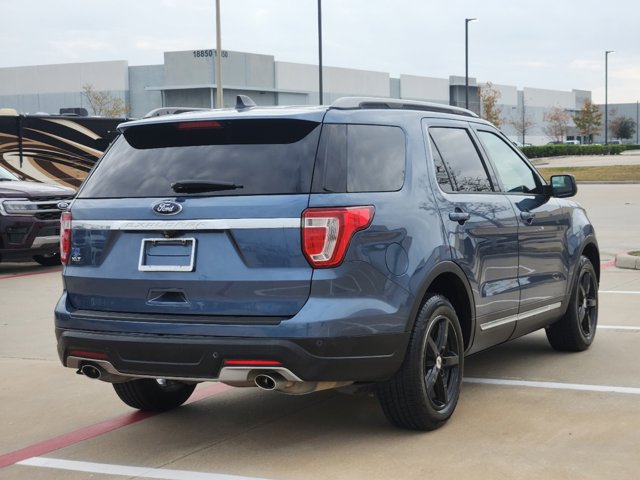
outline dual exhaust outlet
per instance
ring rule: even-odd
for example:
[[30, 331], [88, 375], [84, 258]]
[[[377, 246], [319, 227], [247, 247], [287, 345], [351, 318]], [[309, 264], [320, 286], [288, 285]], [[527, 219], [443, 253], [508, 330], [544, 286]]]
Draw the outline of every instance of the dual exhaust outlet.
[[[254, 385], [262, 390], [269, 391], [277, 391], [288, 394], [297, 395], [301, 395], [323, 390], [345, 387], [350, 385], [354, 382], [344, 381], [339, 382], [331, 381], [295, 381], [287, 379], [279, 373], [272, 371], [258, 372], [255, 376], [249, 375], [247, 379], [249, 382], [236, 386], [250, 386], [252, 381]], [[115, 383], [129, 380], [129, 378], [107, 372], [103, 367], [94, 363], [83, 363], [77, 372], [91, 379], [101, 380]]]

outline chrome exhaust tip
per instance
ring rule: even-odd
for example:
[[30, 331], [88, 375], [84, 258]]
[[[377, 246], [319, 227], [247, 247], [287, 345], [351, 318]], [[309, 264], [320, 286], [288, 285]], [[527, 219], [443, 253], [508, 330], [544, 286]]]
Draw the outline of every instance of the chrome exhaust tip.
[[90, 364], [85, 364], [80, 368], [80, 372], [87, 377], [91, 379], [100, 379], [102, 375], [102, 372], [100, 368], [94, 365]]
[[271, 391], [275, 390], [278, 384], [278, 381], [279, 380], [268, 374], [260, 374], [255, 377], [254, 382], [257, 387], [263, 390]]

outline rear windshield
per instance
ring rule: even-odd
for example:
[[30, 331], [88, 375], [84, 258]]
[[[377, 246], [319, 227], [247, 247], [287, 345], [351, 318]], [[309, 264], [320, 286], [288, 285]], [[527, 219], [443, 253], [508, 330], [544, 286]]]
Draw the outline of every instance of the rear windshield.
[[304, 120], [280, 119], [204, 121], [144, 125], [129, 127], [100, 161], [79, 194], [80, 198], [149, 197], [177, 196], [171, 185], [177, 182], [192, 181], [234, 185], [234, 189], [189, 193], [187, 195], [252, 195], [309, 193], [320, 128], [318, 123]]

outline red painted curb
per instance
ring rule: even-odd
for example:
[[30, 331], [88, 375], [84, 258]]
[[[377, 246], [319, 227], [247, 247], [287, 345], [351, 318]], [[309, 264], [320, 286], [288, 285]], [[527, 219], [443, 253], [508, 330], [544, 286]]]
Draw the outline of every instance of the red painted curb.
[[[146, 412], [137, 411], [126, 414], [73, 431], [29, 446], [0, 456], [0, 469], [30, 458], [40, 456], [95, 437], [158, 415], [161, 412]], [[222, 384], [217, 383], [209, 387], [196, 391], [185, 404], [196, 402], [203, 399], [223, 392], [231, 389], [232, 387]]]
[[22, 277], [40, 275], [57, 272], [61, 272], [61, 268], [55, 267], [55, 268], [44, 271], [27, 273], [4, 275], [0, 276], [0, 280], [5, 279], [15, 278]]
[[602, 261], [601, 264], [601, 269], [605, 269], [614, 268], [616, 265], [616, 260], [614, 257], [613, 259], [606, 261]]

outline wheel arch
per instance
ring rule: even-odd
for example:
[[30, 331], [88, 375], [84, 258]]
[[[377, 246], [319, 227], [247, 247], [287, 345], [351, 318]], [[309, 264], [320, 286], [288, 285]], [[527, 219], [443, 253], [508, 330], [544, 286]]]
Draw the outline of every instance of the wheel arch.
[[599, 285], [600, 279], [601, 266], [600, 263], [600, 255], [598, 246], [594, 236], [587, 236], [579, 250], [575, 250], [576, 254], [574, 258], [574, 264], [569, 272], [570, 277], [567, 283], [566, 294], [563, 303], [561, 311], [565, 314], [575, 287], [575, 279], [578, 274], [580, 266], [580, 260], [581, 256], [587, 257], [593, 265], [596, 275], [596, 279]]
[[582, 255], [586, 256], [591, 262], [595, 270], [598, 283], [600, 282], [600, 256], [598, 247], [592, 239], [588, 239], [587, 243], [583, 246], [582, 251]]
[[468, 281], [461, 268], [455, 263], [451, 261], [446, 261], [440, 263], [433, 268], [416, 296], [417, 300], [412, 310], [411, 321], [408, 328], [412, 329], [419, 309], [429, 294], [440, 294], [447, 298], [451, 303], [458, 317], [463, 336], [464, 350], [468, 351], [473, 341], [475, 318], [475, 308], [472, 291]]

